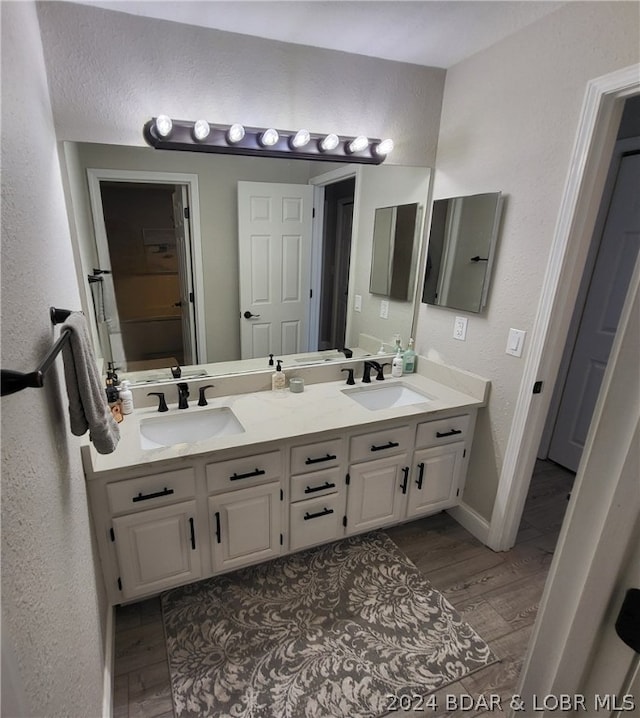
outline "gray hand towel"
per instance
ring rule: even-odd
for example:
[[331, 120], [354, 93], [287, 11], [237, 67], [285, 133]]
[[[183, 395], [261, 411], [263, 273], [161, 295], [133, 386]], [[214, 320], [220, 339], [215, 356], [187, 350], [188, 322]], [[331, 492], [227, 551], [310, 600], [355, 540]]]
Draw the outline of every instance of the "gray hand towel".
[[90, 438], [98, 452], [102, 454], [112, 453], [117, 446], [120, 436], [119, 428], [110, 411], [97, 367], [84, 314], [73, 311], [61, 327], [61, 331], [70, 330], [69, 340], [63, 347], [64, 372], [69, 402], [70, 425], [72, 433], [77, 436], [82, 436], [89, 430]]

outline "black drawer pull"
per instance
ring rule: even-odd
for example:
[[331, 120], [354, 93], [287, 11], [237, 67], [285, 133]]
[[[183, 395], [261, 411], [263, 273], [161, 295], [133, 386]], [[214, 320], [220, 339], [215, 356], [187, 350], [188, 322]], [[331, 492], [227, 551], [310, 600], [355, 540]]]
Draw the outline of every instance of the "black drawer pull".
[[221, 531], [220, 512], [216, 512], [215, 514], [216, 526], [216, 540], [219, 545], [221, 542]]
[[232, 481], [238, 480], [255, 477], [266, 474], [267, 471], [256, 468], [254, 471], [243, 474], [239, 474], [235, 473], [228, 479]]
[[316, 518], [325, 516], [334, 513], [333, 509], [324, 508], [324, 510], [320, 512], [313, 514], [306, 512], [303, 518], [305, 521]]
[[421, 490], [424, 476], [425, 464], [426, 463], [422, 462], [418, 464], [419, 471], [419, 475], [417, 480], [416, 481], [417, 486], [418, 490]]
[[335, 483], [331, 483], [327, 481], [324, 485], [312, 487], [306, 486], [304, 493], [307, 494], [332, 488], [335, 488]]
[[407, 466], [402, 469], [403, 474], [404, 472], [404, 476], [403, 483], [401, 488], [403, 494], [406, 494], [408, 482], [408, 478], [410, 470], [411, 469]]
[[132, 498], [132, 502], [138, 502], [152, 499], [156, 498], [170, 495], [174, 493], [174, 489], [169, 489], [165, 487], [162, 491], [144, 495], [140, 491], [138, 495]]
[[399, 443], [397, 442], [389, 441], [387, 444], [378, 446], [376, 445], [372, 445], [370, 450], [373, 452], [399, 447]]
[[338, 456], [327, 453], [326, 456], [317, 458], [307, 458], [305, 462], [306, 465], [310, 465], [323, 462], [335, 460]]
[[459, 434], [461, 434], [463, 430], [459, 430], [453, 429], [447, 432], [436, 432], [436, 436], [437, 438], [441, 438]]
[[195, 528], [194, 524], [194, 520], [193, 518], [189, 518], [190, 528], [190, 538], [192, 550], [196, 550]]

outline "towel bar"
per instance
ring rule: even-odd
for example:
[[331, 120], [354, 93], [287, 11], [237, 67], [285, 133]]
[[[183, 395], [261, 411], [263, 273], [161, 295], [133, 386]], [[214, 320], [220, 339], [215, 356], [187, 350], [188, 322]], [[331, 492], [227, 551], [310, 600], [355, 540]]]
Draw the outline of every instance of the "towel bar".
[[[0, 396], [8, 395], [22, 390], [29, 387], [34, 388], [41, 388], [44, 384], [44, 376], [69, 338], [70, 330], [64, 330], [38, 367], [33, 371], [27, 373], [2, 369], [0, 373], [1, 379]], [[50, 312], [51, 323], [55, 325], [64, 322], [72, 312], [68, 310], [51, 307]]]

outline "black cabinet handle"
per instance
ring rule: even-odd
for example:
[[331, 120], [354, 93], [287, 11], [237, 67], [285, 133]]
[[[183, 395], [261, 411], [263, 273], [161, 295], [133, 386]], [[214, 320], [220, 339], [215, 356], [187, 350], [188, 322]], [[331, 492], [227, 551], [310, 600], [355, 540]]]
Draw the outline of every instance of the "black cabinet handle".
[[408, 482], [408, 478], [410, 469], [408, 466], [402, 469], [403, 474], [404, 472], [404, 476], [403, 483], [401, 488], [403, 494], [406, 494]]
[[422, 462], [418, 464], [419, 471], [418, 480], [417, 478], [416, 483], [419, 491], [420, 489], [421, 491], [424, 476], [425, 464], [426, 463]]
[[336, 487], [335, 483], [331, 483], [327, 481], [324, 485], [312, 487], [306, 486], [304, 493], [307, 494], [332, 488]]
[[192, 550], [195, 550], [196, 548], [195, 531], [194, 520], [191, 516], [189, 519], [190, 527], [190, 538]]
[[235, 473], [228, 479], [231, 481], [239, 480], [243, 479], [250, 478], [266, 474], [267, 471], [256, 468], [254, 471], [243, 474], [239, 474]]
[[447, 432], [436, 432], [436, 436], [437, 438], [441, 438], [459, 434], [461, 434], [463, 430], [459, 430], [453, 429]]
[[480, 255], [473, 256], [475, 257], [470, 258], [470, 261], [475, 262], [488, 261], [488, 257], [486, 258], [478, 256]]
[[378, 446], [376, 445], [372, 445], [370, 450], [373, 452], [384, 450], [392, 448], [396, 448], [400, 445], [399, 444], [398, 442], [389, 441], [387, 444]]
[[215, 514], [216, 524], [216, 540], [219, 545], [221, 542], [221, 531], [220, 512], [216, 512]]
[[156, 498], [170, 495], [174, 493], [174, 489], [169, 489], [165, 487], [162, 491], [144, 495], [140, 491], [138, 495], [132, 498], [132, 502], [138, 502], [152, 499]]
[[333, 509], [324, 508], [323, 511], [312, 514], [306, 512], [303, 518], [305, 521], [316, 518], [325, 516], [334, 513]]
[[310, 465], [319, 463], [329, 461], [335, 460], [338, 456], [327, 453], [326, 456], [317, 458], [307, 458], [305, 462], [306, 465]]

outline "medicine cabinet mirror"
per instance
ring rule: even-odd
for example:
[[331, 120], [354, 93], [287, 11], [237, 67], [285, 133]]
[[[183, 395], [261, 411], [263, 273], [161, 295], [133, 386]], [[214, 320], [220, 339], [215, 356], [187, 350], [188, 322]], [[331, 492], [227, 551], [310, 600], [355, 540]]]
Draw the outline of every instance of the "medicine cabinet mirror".
[[499, 192], [435, 200], [433, 204], [422, 303], [479, 313], [486, 304], [503, 203], [503, 195]]
[[375, 213], [370, 282], [370, 292], [404, 301], [409, 300], [412, 286], [413, 268], [415, 267], [414, 254], [417, 219], [419, 208], [417, 203], [377, 208]]

